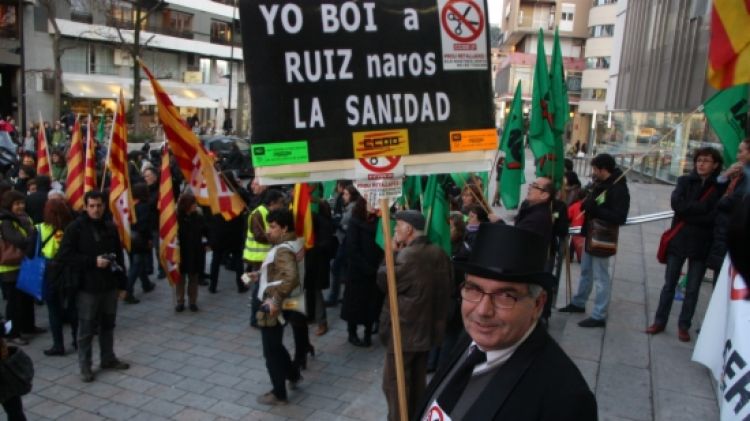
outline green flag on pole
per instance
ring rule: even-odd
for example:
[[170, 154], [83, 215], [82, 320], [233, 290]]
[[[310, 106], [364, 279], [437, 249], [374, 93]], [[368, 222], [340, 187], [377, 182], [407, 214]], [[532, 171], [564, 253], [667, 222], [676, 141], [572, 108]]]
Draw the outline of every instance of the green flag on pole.
[[331, 181], [326, 181], [322, 183], [323, 189], [322, 196], [323, 194], [323, 199], [328, 200], [332, 199], [336, 193], [337, 180], [333, 180]]
[[450, 256], [451, 252], [450, 229], [448, 218], [449, 218], [449, 207], [445, 192], [442, 186], [442, 178], [437, 175], [429, 175], [424, 191], [424, 199], [422, 211], [426, 221], [425, 229], [425, 233], [432, 243], [436, 244]]
[[405, 177], [403, 184], [402, 194], [400, 201], [404, 208], [409, 209], [416, 209], [420, 206], [422, 194], [423, 194], [421, 180], [421, 176], [418, 175]]
[[704, 103], [704, 110], [706, 117], [712, 128], [719, 138], [723, 146], [724, 167], [727, 167], [736, 161], [736, 155], [740, 142], [749, 135], [747, 131], [747, 123], [749, 106], [748, 99], [750, 92], [750, 85], [745, 84], [734, 86], [719, 92]]
[[554, 38], [554, 44], [551, 62], [550, 77], [551, 106], [550, 111], [552, 114], [552, 127], [554, 142], [554, 169], [553, 180], [557, 189], [561, 187], [564, 174], [564, 151], [563, 136], [569, 120], [569, 103], [563, 61], [557, 28], [556, 27]]
[[552, 131], [552, 116], [550, 108], [551, 104], [550, 80], [547, 65], [543, 33], [540, 28], [537, 45], [537, 55], [533, 81], [531, 113], [529, 131], [529, 143], [535, 158], [537, 176], [545, 176], [553, 178], [554, 174], [554, 163], [551, 159], [555, 150], [555, 143]]
[[525, 183], [524, 169], [525, 165], [524, 151], [523, 132], [524, 127], [522, 105], [522, 92], [521, 81], [519, 81], [517, 87], [508, 116], [507, 115], [501, 142], [501, 148], [505, 155], [505, 159], [500, 180], [500, 189], [502, 202], [506, 209], [516, 209], [520, 201], [520, 193], [521, 185]]
[[104, 142], [106, 136], [105, 133], [105, 117], [104, 115], [100, 115], [99, 122], [97, 129], [96, 136], [95, 134], [95, 139], [100, 143]]

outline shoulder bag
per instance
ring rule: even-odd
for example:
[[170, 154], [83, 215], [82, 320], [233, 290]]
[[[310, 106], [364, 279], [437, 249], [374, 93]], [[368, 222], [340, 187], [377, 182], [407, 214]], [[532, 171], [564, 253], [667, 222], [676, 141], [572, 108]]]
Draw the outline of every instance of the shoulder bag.
[[598, 218], [592, 218], [588, 223], [588, 227], [585, 242], [585, 249], [588, 254], [598, 257], [608, 257], [616, 254], [619, 234], [619, 225], [608, 222]]
[[[685, 225], [684, 221], [679, 221], [673, 226], [662, 233], [660, 240], [659, 247], [657, 253], [657, 259], [659, 263], [666, 264], [667, 262], [667, 258], [669, 245], [672, 240]], [[700, 197], [699, 202], [703, 201], [715, 190], [715, 186], [712, 186]]]
[[35, 242], [36, 246], [33, 258], [25, 258], [21, 263], [20, 270], [16, 286], [16, 288], [32, 296], [38, 300], [42, 300], [44, 296], [43, 292], [45, 272], [47, 263], [47, 259], [39, 253], [50, 239], [54, 236], [54, 232], [48, 236], [40, 245], [40, 240], [41, 234], [37, 231]]
[[3, 238], [0, 231], [0, 265], [9, 266], [14, 266], [19, 264], [23, 260], [25, 252], [22, 250]]

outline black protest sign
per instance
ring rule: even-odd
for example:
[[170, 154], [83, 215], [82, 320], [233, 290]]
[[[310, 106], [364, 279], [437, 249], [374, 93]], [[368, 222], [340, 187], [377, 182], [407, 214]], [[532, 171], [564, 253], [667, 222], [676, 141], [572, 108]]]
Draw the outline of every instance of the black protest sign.
[[[240, 11], [246, 79], [251, 95], [252, 142], [261, 154], [276, 153], [275, 159], [257, 157], [271, 165], [359, 158], [371, 156], [429, 154], [461, 149], [451, 148], [451, 135], [458, 141], [455, 132], [494, 128], [485, 0], [430, 0], [324, 1], [307, 0], [302, 2], [241, 0]], [[307, 154], [287, 151], [285, 145], [293, 145], [297, 150], [306, 143]], [[453, 50], [447, 55], [445, 39]]]

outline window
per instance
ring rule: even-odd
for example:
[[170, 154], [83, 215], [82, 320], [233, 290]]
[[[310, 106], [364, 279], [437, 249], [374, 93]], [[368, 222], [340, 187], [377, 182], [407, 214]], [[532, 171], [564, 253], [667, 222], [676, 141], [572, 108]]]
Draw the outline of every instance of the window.
[[559, 29], [562, 31], [573, 31], [574, 27], [575, 4], [567, 3], [562, 3], [561, 8], [561, 13], [559, 25]]
[[108, 24], [111, 26], [115, 26], [128, 29], [133, 29], [135, 17], [134, 16], [134, 11], [131, 4], [124, 2], [112, 2], [111, 16], [108, 16]]
[[585, 88], [581, 90], [581, 99], [583, 100], [604, 101], [606, 98], [606, 89], [597, 89]]
[[609, 24], [607, 25], [601, 25], [593, 26], [589, 27], [589, 37], [595, 38], [600, 37], [610, 37], [614, 36], [614, 24]]
[[18, 33], [17, 10], [15, 5], [0, 5], [0, 38], [18, 38]]
[[202, 83], [207, 84], [207, 83], [211, 83], [210, 75], [211, 71], [211, 59], [201, 58], [200, 61], [200, 69], [202, 76]]
[[617, 2], [617, 0], [594, 0], [593, 3], [593, 5], [594, 7], [599, 6], [612, 4], [616, 4]]
[[581, 87], [582, 75], [579, 73], [574, 73], [570, 72], [567, 76], [566, 80], [567, 90], [569, 94], [581, 94]]
[[70, 0], [71, 20], [79, 22], [92, 23], [93, 19], [91, 9], [91, 0]]
[[193, 15], [186, 13], [167, 9], [163, 13], [162, 28], [162, 32], [169, 35], [186, 38], [193, 38], [192, 27], [192, 23]]
[[213, 43], [228, 45], [230, 44], [232, 36], [232, 32], [231, 28], [230, 23], [223, 21], [216, 20], [212, 20], [211, 27], [211, 34], [210, 41]]
[[586, 69], [608, 69], [610, 66], [610, 57], [587, 57], [586, 60]]
[[228, 61], [224, 60], [216, 60], [216, 64], [217, 74], [218, 77], [222, 77], [228, 75], [229, 73]]

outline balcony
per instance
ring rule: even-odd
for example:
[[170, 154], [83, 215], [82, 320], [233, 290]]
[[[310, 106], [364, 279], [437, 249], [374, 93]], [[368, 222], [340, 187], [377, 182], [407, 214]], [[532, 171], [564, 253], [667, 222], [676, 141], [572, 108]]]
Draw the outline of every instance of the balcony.
[[93, 16], [90, 11], [79, 11], [73, 10], [72, 12], [71, 10], [71, 15], [70, 19], [73, 21], [78, 22], [92, 24], [93, 22]]
[[[161, 25], [147, 24], [141, 27], [142, 30], [154, 33], [171, 36], [188, 39], [194, 39], [194, 32], [190, 29], [175, 28]], [[135, 26], [133, 20], [108, 17], [107, 22], [108, 26], [114, 27], [126, 30], [134, 30]]]

